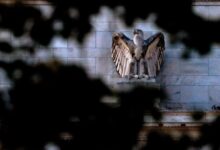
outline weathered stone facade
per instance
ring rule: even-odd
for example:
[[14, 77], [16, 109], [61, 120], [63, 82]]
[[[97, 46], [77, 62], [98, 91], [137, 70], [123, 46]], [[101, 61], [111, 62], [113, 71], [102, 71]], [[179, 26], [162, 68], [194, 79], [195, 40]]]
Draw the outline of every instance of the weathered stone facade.
[[[111, 11], [106, 8], [102, 8], [100, 15], [91, 17], [91, 23], [94, 28], [90, 35], [86, 39], [85, 44], [81, 46], [71, 39], [65, 40], [58, 37], [55, 38], [48, 47], [39, 46], [39, 53], [32, 57], [21, 56], [33, 62], [44, 61], [51, 58], [59, 58], [63, 63], [70, 64], [75, 63], [84, 67], [91, 77], [99, 77], [111, 87], [113, 88], [117, 88], [119, 82], [125, 79], [121, 79], [117, 73], [111, 57], [111, 53], [112, 33], [116, 31], [124, 32], [128, 37], [132, 37], [133, 28], [141, 28], [145, 33], [145, 38], [150, 36], [159, 31], [165, 34], [166, 47], [165, 54], [165, 61], [157, 81], [158, 85], [166, 90], [169, 96], [168, 100], [165, 104], [161, 104], [161, 108], [167, 110], [174, 111], [195, 110], [199, 109], [206, 110], [212, 110], [213, 106], [217, 106], [220, 105], [220, 47], [217, 45], [213, 46], [212, 51], [209, 55], [202, 57], [195, 53], [192, 53], [191, 58], [187, 60], [181, 59], [181, 55], [184, 49], [184, 46], [180, 44], [170, 44], [168, 35], [157, 27], [154, 23], [154, 17], [152, 14], [147, 20], [143, 21], [137, 20], [133, 27], [126, 27]], [[200, 3], [197, 3], [193, 5], [194, 12], [205, 18], [212, 20], [220, 17], [220, 6], [208, 5], [204, 5]], [[2, 32], [0, 36], [6, 39], [6, 37], [14, 43], [18, 44], [22, 41], [16, 39], [9, 33], [6, 35]], [[6, 80], [2, 71], [0, 78], [0, 88], [3, 88], [9, 84]], [[45, 9], [50, 6], [44, 5]], [[47, 48], [47, 52], [43, 50]]]

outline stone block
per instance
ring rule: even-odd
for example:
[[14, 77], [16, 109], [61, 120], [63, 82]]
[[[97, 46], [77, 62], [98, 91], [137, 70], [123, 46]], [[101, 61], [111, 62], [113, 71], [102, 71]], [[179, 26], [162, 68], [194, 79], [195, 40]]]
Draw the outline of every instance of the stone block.
[[69, 38], [68, 41], [68, 48], [76, 48], [80, 49], [87, 48], [95, 48], [96, 44], [95, 46], [96, 42], [96, 32], [92, 32], [87, 35], [86, 36], [83, 43], [82, 44], [78, 43], [79, 42], [75, 40], [77, 39]]
[[183, 77], [179, 75], [170, 75], [172, 76], [168, 75], [161, 75], [160, 81], [163, 86], [174, 85], [181, 85], [182, 81], [182, 79]]
[[165, 58], [165, 60], [161, 70], [161, 74], [164, 75], [180, 75], [180, 65], [179, 67], [180, 60], [176, 58]]
[[180, 86], [167, 86], [161, 89], [164, 89], [167, 95], [168, 96], [167, 101], [164, 102], [171, 102], [172, 101], [179, 102], [181, 94], [181, 90]]
[[54, 57], [59, 58], [59, 57], [74, 58], [86, 58], [107, 57], [111, 58], [111, 49], [105, 48], [85, 48], [81, 49], [75, 48], [71, 48], [63, 49], [65, 48], [57, 49], [59, 48], [55, 49], [54, 50]]
[[153, 88], [160, 89], [160, 84], [156, 83], [154, 79], [148, 79], [150, 80], [144, 79], [130, 79], [130, 80], [125, 78], [117, 77], [119, 78], [114, 77], [116, 78], [111, 78], [111, 82], [109, 83], [113, 88], [113, 90], [125, 91], [130, 90], [138, 86], [147, 87]]
[[64, 57], [66, 58], [77, 57], [79, 56], [79, 50], [78, 49], [70, 48], [54, 48], [53, 50], [53, 54], [55, 58]]
[[193, 107], [192, 103], [176, 102], [168, 102], [166, 103], [161, 104], [160, 109], [163, 111], [180, 112], [183, 111], [190, 111], [194, 110], [194, 105]]
[[92, 22], [92, 26], [95, 31], [108, 31], [115, 32], [117, 30], [118, 24], [118, 23], [104, 22]]
[[192, 7], [194, 13], [199, 16], [203, 18], [208, 20], [209, 18], [209, 6], [203, 6], [199, 5], [201, 6], [197, 5]]
[[181, 102], [192, 103], [199, 103], [197, 102], [201, 103], [208, 102], [209, 98], [208, 93], [208, 86], [181, 86], [181, 96], [180, 100]]
[[97, 58], [96, 61], [96, 74], [99, 75], [117, 75], [116, 68], [114, 64], [112, 59], [110, 58], [105, 57], [101, 58]]
[[192, 76], [188, 75], [186, 76], [162, 76], [161, 79], [161, 84], [164, 85], [205, 85], [209, 86], [214, 85], [220, 85], [220, 81], [219, 76], [206, 76], [208, 75], [200, 76]]
[[209, 96], [210, 103], [211, 102], [216, 103], [220, 103], [220, 86], [209, 86], [209, 92], [208, 90]]
[[212, 109], [213, 104], [209, 102], [205, 102], [207, 103], [194, 103], [194, 110], [192, 111], [211, 111]]
[[216, 59], [212, 58], [214, 59], [209, 59], [209, 75], [220, 75], [220, 59]]
[[89, 48], [85, 49], [79, 50], [79, 54], [78, 57], [82, 57], [95, 58], [100, 58], [104, 57], [111, 58], [111, 49], [107, 48]]
[[96, 48], [109, 48], [110, 50], [112, 43], [112, 32], [96, 32], [96, 40], [95, 45], [96, 43]]
[[50, 48], [67, 48], [67, 40], [62, 38], [63, 37], [56, 36], [52, 38], [52, 40], [49, 45]]
[[91, 49], [90, 53], [92, 53], [96, 56], [94, 57], [100, 57], [98, 58], [103, 57], [108, 57], [112, 59], [111, 56], [112, 58], [111, 54], [112, 56], [111, 49], [108, 48], [104, 49], [97, 49], [99, 48], [95, 49], [95, 50], [93, 53]]
[[182, 52], [183, 54], [183, 49], [176, 49], [166, 48], [164, 52], [165, 56], [165, 60], [167, 58], [181, 58]]
[[[176, 46], [173, 45], [172, 43], [172, 46], [166, 48], [165, 51], [165, 58], [176, 58], [183, 59], [182, 57], [185, 51], [185, 49], [180, 47], [178, 48], [179, 47], [175, 48], [171, 48]], [[211, 53], [206, 55], [200, 55], [197, 51], [191, 50], [193, 51], [190, 51], [189, 55], [189, 59], [194, 58], [204, 59], [208, 59], [211, 55]], [[214, 57], [216, 57], [215, 55]]]
[[208, 19], [211, 20], [216, 20], [220, 19], [220, 13], [219, 6], [215, 6], [214, 5], [210, 6], [206, 6], [208, 7]]
[[220, 76], [195, 76], [194, 79], [194, 83], [193, 81], [194, 85], [207, 85], [211, 86], [220, 85]]
[[203, 59], [195, 58], [191, 58], [193, 59], [182, 60], [180, 64], [180, 67], [181, 75], [208, 75], [209, 70], [208, 67], [208, 59]]
[[[210, 59], [213, 58], [220, 58], [220, 47], [216, 48], [212, 48], [208, 56]], [[217, 47], [217, 45], [214, 46]]]

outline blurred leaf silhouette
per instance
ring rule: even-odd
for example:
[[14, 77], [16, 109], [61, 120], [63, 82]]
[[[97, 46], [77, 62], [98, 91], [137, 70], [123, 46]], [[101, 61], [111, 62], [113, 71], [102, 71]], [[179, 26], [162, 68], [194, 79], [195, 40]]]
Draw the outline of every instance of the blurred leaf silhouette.
[[[0, 115], [1, 119], [0, 134], [0, 149], [7, 149], [11, 150], [18, 149], [43, 149], [49, 143], [53, 143], [62, 149], [122, 150], [131, 150], [137, 142], [137, 138], [143, 124], [143, 117], [146, 112], [151, 112], [156, 119], [160, 121], [162, 115], [155, 106], [155, 103], [158, 98], [162, 100], [166, 95], [160, 90], [152, 88], [139, 87], [127, 92], [121, 92], [113, 91], [100, 80], [96, 79], [90, 79], [82, 69], [76, 66], [69, 66], [61, 64], [56, 61], [45, 63], [32, 65], [20, 60], [16, 60], [10, 62], [0, 61], [0, 67], [6, 71], [8, 76], [12, 81], [12, 88], [8, 91], [9, 102], [9, 106], [7, 106], [2, 92], [0, 96]], [[127, 25], [132, 25], [136, 18], [146, 19], [152, 13], [156, 14], [156, 24], [167, 32], [178, 42], [183, 42], [187, 47], [195, 49], [201, 54], [205, 54], [209, 52], [211, 44], [220, 41], [219, 27], [220, 21], [213, 22], [204, 20], [192, 12], [192, 2], [188, 0], [181, 1], [173, 0], [162, 1], [154, 0], [144, 1], [136, 1], [112, 0], [106, 1], [98, 0], [94, 0], [89, 7], [84, 8], [88, 1], [78, 0], [73, 1], [61, 0], [46, 1], [55, 7], [50, 17], [43, 15], [41, 11], [30, 5], [23, 4], [22, 0], [15, 0], [7, 3], [0, 2], [0, 29], [11, 31], [15, 37], [29, 36], [32, 42], [18, 46], [15, 46], [11, 43], [0, 41], [0, 50], [5, 53], [12, 53], [19, 50], [26, 50], [33, 52], [38, 44], [45, 46], [49, 44], [54, 36], [59, 35], [65, 38], [73, 36], [82, 43], [85, 36], [91, 30], [91, 26], [89, 22], [90, 16], [99, 12], [101, 6], [107, 6], [114, 10], [118, 6], [123, 6], [126, 11], [120, 17], [124, 20]], [[175, 141], [171, 136], [155, 132], [149, 133], [148, 144], [142, 149], [186, 149], [192, 146], [200, 148], [206, 144], [210, 144], [215, 149], [219, 149], [219, 118], [213, 123], [208, 125], [204, 125], [201, 130], [202, 135], [198, 141], [194, 141], [186, 135], [182, 136], [179, 140]], [[105, 97], [117, 98], [115, 105], [110, 105], [103, 100]], [[56, 21], [60, 21], [64, 26], [58, 30], [52, 26]], [[203, 114], [196, 114], [195, 118], [200, 119]], [[183, 31], [185, 36], [179, 36]], [[146, 6], [146, 9], [142, 9], [141, 6]]]
[[[152, 0], [147, 1], [146, 9], [141, 9], [140, 6], [145, 6], [145, 1], [134, 1], [129, 2], [121, 0], [116, 1], [112, 0], [107, 1], [96, 0], [91, 3], [90, 7], [85, 10], [85, 5], [87, 1], [78, 0], [74, 1], [62, 0], [44, 0], [55, 7], [55, 8], [50, 17], [45, 17], [39, 10], [32, 6], [21, 4], [29, 1], [22, 0], [20, 1], [15, 1], [10, 5], [1, 4], [0, 7], [1, 21], [0, 26], [13, 32], [15, 36], [20, 36], [27, 33], [35, 42], [44, 45], [48, 45], [54, 35], [60, 35], [66, 38], [72, 35], [76, 37], [79, 42], [83, 42], [85, 36], [91, 29], [90, 20], [90, 16], [98, 13], [101, 6], [107, 6], [114, 10], [119, 6], [123, 6], [126, 11], [119, 16], [123, 19], [127, 25], [132, 25], [136, 18], [145, 19], [152, 13], [156, 14], [156, 24], [165, 31], [169, 33], [174, 42], [182, 42], [189, 49], [197, 50], [201, 54], [207, 54], [210, 50], [211, 45], [214, 43], [218, 43], [220, 38], [218, 33], [219, 21], [212, 21], [206, 20], [194, 14], [192, 8], [192, 1], [190, 0], [179, 1], [171, 0], [166, 1]], [[53, 24], [58, 20], [63, 24], [63, 28], [59, 31], [53, 28]], [[43, 36], [41, 36], [43, 32]]]
[[[91, 79], [86, 75], [82, 69], [75, 66], [64, 66], [55, 62], [51, 62], [50, 65], [41, 64], [34, 66], [29, 66], [21, 61], [16, 61], [12, 63], [7, 63], [1, 62], [0, 65], [6, 69], [9, 77], [14, 79], [14, 86], [9, 92], [12, 105], [12, 109], [9, 112], [9, 117], [3, 118], [3, 122], [8, 125], [3, 129], [2, 140], [7, 149], [25, 148], [26, 149], [41, 149], [46, 143], [51, 141], [60, 145], [62, 149], [86, 149], [90, 148], [99, 149], [131, 149], [136, 142], [138, 132], [142, 126], [145, 111], [152, 109], [156, 98], [163, 98], [164, 94], [155, 89], [147, 89], [140, 87], [127, 93], [113, 93], [119, 96], [119, 103], [118, 107], [111, 107], [101, 101], [104, 96], [113, 95], [111, 90], [99, 80]], [[65, 133], [70, 134], [72, 138], [66, 140], [61, 135]]]

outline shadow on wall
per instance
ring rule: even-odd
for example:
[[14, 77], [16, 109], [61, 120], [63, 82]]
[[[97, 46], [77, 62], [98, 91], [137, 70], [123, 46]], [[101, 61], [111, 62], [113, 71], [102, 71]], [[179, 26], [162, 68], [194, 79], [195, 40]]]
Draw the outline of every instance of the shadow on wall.
[[[1, 118], [0, 135], [1, 149], [44, 149], [52, 146], [58, 149], [80, 149], [113, 150], [131, 150], [136, 143], [138, 134], [143, 124], [143, 117], [146, 112], [150, 112], [157, 120], [161, 119], [161, 114], [155, 107], [155, 102], [158, 98], [165, 99], [165, 93], [156, 89], [151, 88], [137, 87], [130, 91], [124, 92], [111, 91], [108, 87], [99, 80], [90, 79], [80, 67], [63, 65], [56, 61], [51, 61], [47, 63], [37, 64], [28, 64], [19, 60], [16, 61], [0, 61], [0, 65], [7, 73], [12, 82], [12, 86], [8, 93], [4, 93], [0, 96]], [[192, 2], [188, 0], [182, 1], [171, 0], [167, 1], [149, 0], [146, 9], [141, 9], [140, 6], [145, 6], [145, 1], [127, 2], [118, 0], [116, 1], [93, 1], [89, 8], [85, 8], [86, 1], [75, 1], [73, 2], [56, 0], [47, 2], [54, 4], [54, 9], [50, 15], [46, 16], [38, 9], [32, 5], [24, 5], [21, 0], [16, 3], [10, 4], [0, 3], [0, 13], [1, 17], [0, 24], [1, 29], [12, 32], [15, 37], [21, 37], [25, 36], [30, 37], [30, 41], [24, 43], [16, 46], [9, 42], [2, 40], [0, 43], [0, 48], [3, 53], [13, 54], [19, 51], [25, 51], [33, 53], [38, 45], [46, 46], [50, 43], [52, 38], [57, 35], [67, 38], [71, 36], [76, 37], [79, 42], [82, 42], [85, 36], [91, 29], [89, 22], [89, 18], [91, 14], [97, 14], [101, 6], [107, 6], [114, 10], [117, 6], [123, 6], [126, 11], [118, 15], [130, 26], [137, 17], [143, 19], [147, 18], [152, 11], [157, 15], [156, 24], [169, 33], [174, 40], [182, 42], [187, 46], [191, 48], [195, 48], [202, 54], [207, 53], [212, 42], [219, 42], [218, 28], [220, 23], [217, 21], [213, 22], [204, 20], [198, 16], [194, 15], [191, 8]], [[175, 142], [170, 136], [154, 132], [150, 134], [148, 143], [144, 149], [186, 149], [190, 147], [194, 147], [198, 148], [206, 145], [210, 145], [215, 149], [219, 149], [219, 117], [213, 124], [204, 125], [201, 129], [201, 135], [199, 139], [195, 141], [188, 136], [184, 136]], [[54, 22], [62, 23], [62, 27], [54, 27]], [[182, 6], [168, 9], [171, 6], [169, 2], [177, 6]], [[4, 104], [7, 99], [10, 105]]]

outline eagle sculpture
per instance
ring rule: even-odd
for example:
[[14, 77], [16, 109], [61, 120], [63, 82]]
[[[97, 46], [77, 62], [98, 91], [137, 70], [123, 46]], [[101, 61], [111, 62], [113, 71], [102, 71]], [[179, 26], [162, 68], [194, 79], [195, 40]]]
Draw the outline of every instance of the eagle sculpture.
[[163, 62], [164, 51], [165, 49], [164, 34], [160, 33], [155, 34], [146, 40], [144, 40], [144, 35], [143, 31], [139, 29], [135, 29], [133, 34], [134, 34], [133, 40], [130, 39], [122, 33], [114, 33], [112, 39], [112, 48], [111, 50], [112, 54], [112, 58], [116, 66], [117, 71], [121, 77], [136, 78], [140, 79], [141, 78], [145, 78], [149, 79], [151, 78], [155, 78]]

